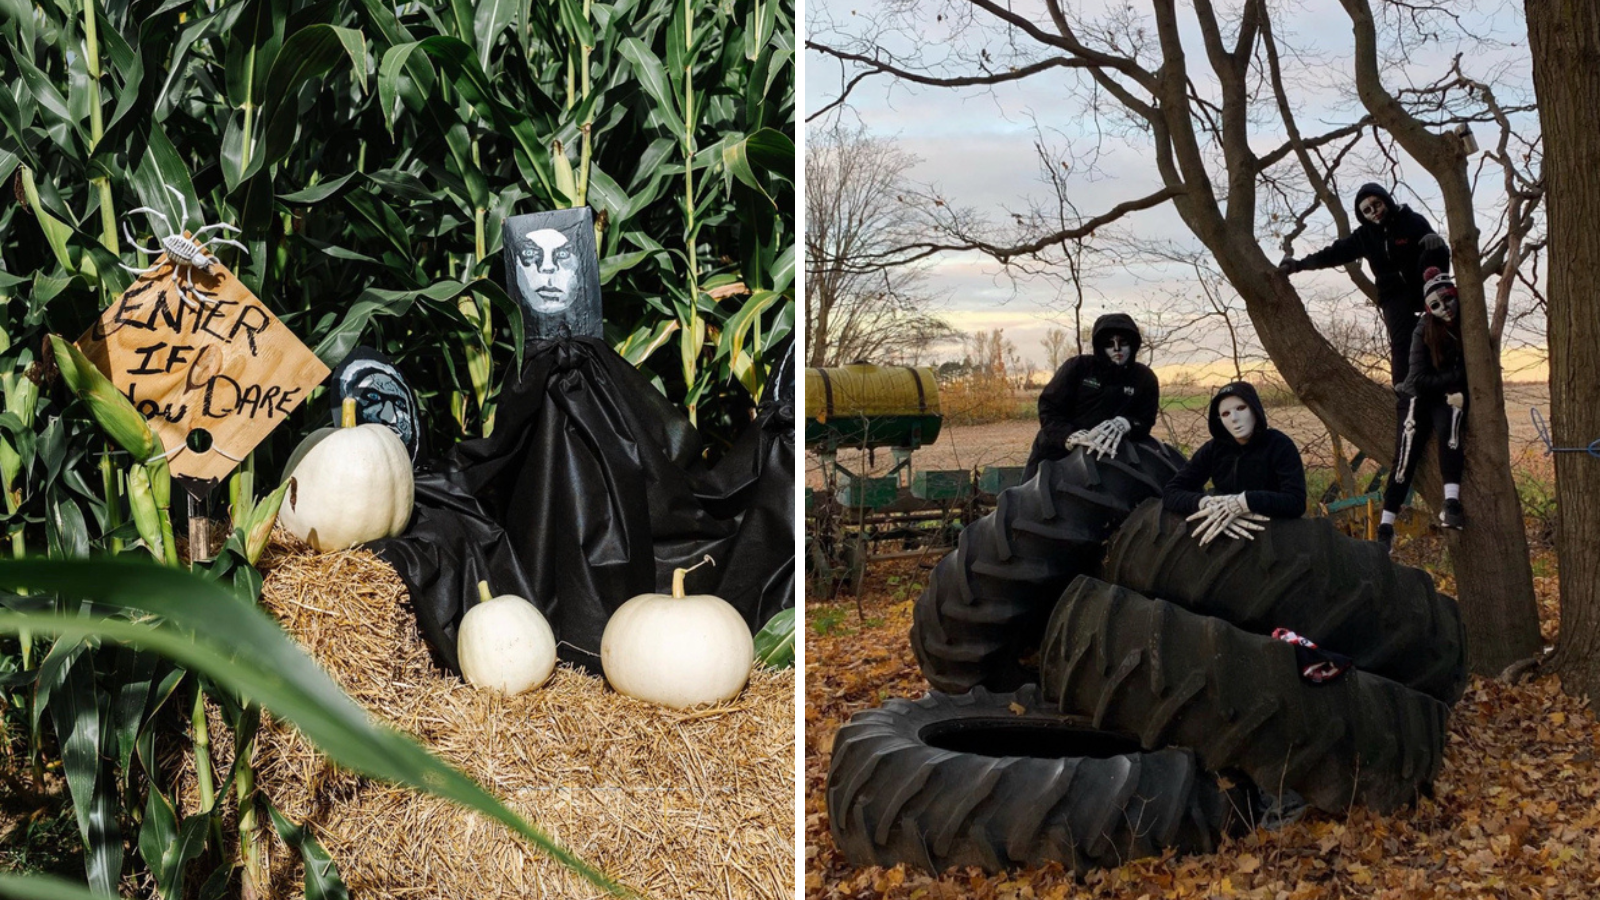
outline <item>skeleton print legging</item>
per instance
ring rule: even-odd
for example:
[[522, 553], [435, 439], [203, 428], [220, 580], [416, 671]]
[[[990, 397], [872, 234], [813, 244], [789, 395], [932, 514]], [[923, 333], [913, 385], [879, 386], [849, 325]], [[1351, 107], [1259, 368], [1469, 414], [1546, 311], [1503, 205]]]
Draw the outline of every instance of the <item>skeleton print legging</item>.
[[1383, 509], [1388, 512], [1398, 512], [1411, 488], [1416, 468], [1430, 436], [1435, 438], [1442, 477], [1445, 483], [1459, 483], [1463, 474], [1465, 439], [1465, 406], [1459, 409], [1449, 405], [1442, 396], [1413, 398], [1404, 402], [1395, 455], [1396, 462], [1385, 491]]

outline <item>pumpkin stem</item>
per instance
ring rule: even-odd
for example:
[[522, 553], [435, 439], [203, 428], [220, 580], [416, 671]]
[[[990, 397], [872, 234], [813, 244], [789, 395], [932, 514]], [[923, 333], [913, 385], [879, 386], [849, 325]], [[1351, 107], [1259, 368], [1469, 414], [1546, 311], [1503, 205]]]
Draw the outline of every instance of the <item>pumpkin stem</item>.
[[489, 586], [486, 580], [478, 582], [478, 589], [480, 602], [484, 603], [488, 603], [492, 598]]
[[351, 428], [356, 426], [356, 403], [355, 398], [351, 397], [343, 398], [341, 410], [341, 428]]
[[674, 568], [672, 588], [672, 596], [676, 599], [681, 599], [685, 597], [684, 581], [687, 573], [707, 564], [715, 565], [713, 558], [707, 553], [700, 562], [687, 568]]

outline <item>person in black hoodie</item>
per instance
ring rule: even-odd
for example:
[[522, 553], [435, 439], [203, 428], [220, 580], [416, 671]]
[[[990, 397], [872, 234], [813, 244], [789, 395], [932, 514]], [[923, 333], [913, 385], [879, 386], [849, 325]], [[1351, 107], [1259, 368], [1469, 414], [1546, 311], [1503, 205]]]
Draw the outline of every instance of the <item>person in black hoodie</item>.
[[1422, 316], [1411, 338], [1408, 376], [1395, 390], [1409, 408], [1395, 465], [1384, 495], [1383, 514], [1377, 537], [1386, 549], [1392, 549], [1394, 523], [1430, 434], [1436, 438], [1445, 499], [1440, 517], [1443, 527], [1458, 529], [1464, 527], [1464, 512], [1460, 499], [1460, 483], [1464, 468], [1462, 429], [1465, 420], [1467, 383], [1461, 340], [1457, 291], [1449, 275], [1429, 268], [1425, 299], [1428, 314]]
[[1333, 244], [1302, 259], [1286, 258], [1279, 268], [1285, 274], [1341, 266], [1365, 259], [1378, 289], [1378, 304], [1390, 339], [1392, 383], [1398, 385], [1406, 379], [1411, 337], [1423, 309], [1423, 272], [1430, 267], [1448, 271], [1450, 260], [1449, 246], [1424, 217], [1404, 205], [1397, 205], [1390, 194], [1379, 184], [1367, 183], [1358, 190], [1354, 204], [1359, 225], [1349, 236], [1336, 240]]
[[1092, 328], [1091, 343], [1094, 352], [1073, 357], [1061, 366], [1041, 394], [1038, 403], [1040, 428], [1033, 445], [1023, 479], [1032, 479], [1041, 460], [1065, 458], [1073, 446], [1082, 445], [1102, 456], [1115, 454], [1125, 436], [1138, 441], [1148, 437], [1158, 415], [1160, 388], [1158, 379], [1148, 367], [1136, 361], [1142, 337], [1132, 317], [1115, 312], [1099, 317]]
[[[1268, 427], [1266, 414], [1254, 387], [1246, 382], [1234, 382], [1222, 387], [1212, 399], [1209, 408], [1209, 430], [1212, 437], [1165, 486], [1162, 503], [1167, 510], [1188, 516], [1190, 521], [1202, 520], [1195, 533], [1203, 545], [1221, 534], [1248, 539], [1270, 518], [1297, 518], [1305, 513], [1307, 501], [1304, 468], [1297, 445], [1286, 434]], [[1203, 489], [1208, 480], [1214, 488], [1208, 492]]]
[[[1287, 258], [1279, 267], [1284, 274], [1334, 267], [1365, 259], [1378, 289], [1378, 304], [1388, 334], [1390, 350], [1391, 384], [1398, 388], [1409, 376], [1411, 339], [1423, 310], [1424, 271], [1434, 268], [1447, 272], [1451, 263], [1448, 245], [1424, 217], [1404, 205], [1397, 205], [1390, 194], [1379, 184], [1367, 183], [1358, 190], [1353, 204], [1360, 225], [1348, 236], [1302, 259]], [[1400, 459], [1409, 409], [1408, 398], [1396, 397], [1396, 459]]]

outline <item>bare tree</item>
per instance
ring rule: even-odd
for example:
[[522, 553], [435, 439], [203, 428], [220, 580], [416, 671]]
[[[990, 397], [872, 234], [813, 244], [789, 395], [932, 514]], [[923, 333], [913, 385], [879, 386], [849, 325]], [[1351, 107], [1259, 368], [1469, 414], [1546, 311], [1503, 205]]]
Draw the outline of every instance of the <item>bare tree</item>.
[[1069, 357], [1069, 346], [1068, 342], [1071, 336], [1066, 330], [1059, 328], [1052, 328], [1047, 331], [1045, 338], [1041, 341], [1041, 345], [1044, 350], [1048, 368], [1052, 372], [1059, 368]]
[[944, 320], [928, 311], [933, 301], [924, 276], [915, 266], [885, 261], [885, 251], [915, 238], [914, 216], [905, 201], [904, 173], [917, 159], [888, 142], [868, 137], [862, 130], [837, 125], [814, 128], [808, 139], [806, 159], [806, 308], [809, 366], [839, 365], [860, 360], [914, 363], [935, 343], [955, 336]]
[[[1543, 128], [1551, 261], [1548, 276], [1551, 423], [1556, 447], [1583, 448], [1600, 438], [1600, 306], [1593, 301], [1591, 285], [1596, 264], [1600, 264], [1600, 236], [1594, 223], [1600, 220], [1600, 132], [1595, 127], [1593, 98], [1600, 94], [1600, 10], [1593, 4], [1526, 0], [1526, 10], [1539, 112]], [[1554, 664], [1568, 692], [1600, 697], [1600, 512], [1600, 458], [1571, 450], [1555, 454], [1555, 467], [1560, 521], [1556, 543], [1560, 569], [1561, 633]]]
[[[1007, 232], [948, 214], [941, 235], [887, 256], [903, 262], [950, 250], [980, 250], [1004, 263], [1059, 264], [1059, 248], [1141, 211], [1169, 203], [1244, 303], [1262, 345], [1290, 386], [1331, 429], [1382, 461], [1393, 457], [1393, 394], [1358, 370], [1320, 333], [1301, 297], [1256, 237], [1268, 210], [1296, 226], [1280, 236], [1287, 251], [1302, 224], [1324, 209], [1342, 235], [1350, 230], [1338, 178], [1358, 138], [1397, 175], [1402, 155], [1424, 170], [1442, 197], [1461, 298], [1461, 316], [1471, 395], [1465, 500], [1473, 518], [1468, 529], [1447, 537], [1457, 573], [1473, 669], [1494, 673], [1540, 646], [1529, 559], [1504, 548], [1524, 546], [1525, 534], [1511, 474], [1499, 357], [1491, 335], [1485, 281], [1505, 273], [1512, 247], [1480, 244], [1467, 149], [1451, 128], [1465, 122], [1500, 127], [1482, 85], [1461, 75], [1459, 64], [1433, 85], [1393, 89], [1384, 82], [1377, 22], [1371, 0], [1338, 0], [1354, 37], [1353, 96], [1360, 114], [1313, 135], [1303, 132], [1279, 55], [1289, 55], [1272, 29], [1280, 14], [1264, 0], [1243, 0], [1221, 16], [1212, 0], [1188, 3], [1202, 53], [1190, 60], [1177, 0], [1115, 5], [1097, 18], [1059, 0], [1045, 0], [1045, 16], [1028, 15], [999, 0], [924, 0], [938, 7], [962, 39], [918, 54], [892, 53], [871, 34], [828, 38], [823, 24], [806, 44], [862, 74], [847, 83], [846, 94], [870, 74], [932, 86], [996, 85], [1024, 79], [1056, 78], [1064, 99], [1074, 99], [1103, 131], [1146, 142], [1160, 183], [1145, 193], [1064, 223], [1020, 220]], [[1420, 24], [1440, 19], [1450, 28], [1452, 12], [1436, 4], [1407, 4], [1386, 25], [1392, 51], [1413, 56], [1418, 43], [1435, 39]], [[910, 1], [891, 14], [927, 23], [933, 10]], [[1421, 483], [1432, 501], [1440, 496], [1438, 472], [1430, 466]], [[1349, 267], [1356, 287], [1374, 297], [1376, 291], [1359, 268]], [[1265, 123], [1280, 124], [1286, 139], [1273, 148]]]

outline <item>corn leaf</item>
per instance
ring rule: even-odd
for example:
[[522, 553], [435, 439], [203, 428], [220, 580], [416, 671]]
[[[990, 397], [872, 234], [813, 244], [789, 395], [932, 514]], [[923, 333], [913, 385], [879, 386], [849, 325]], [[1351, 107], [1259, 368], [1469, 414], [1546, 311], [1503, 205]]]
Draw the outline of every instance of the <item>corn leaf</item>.
[[51, 561], [0, 562], [0, 589], [53, 592], [119, 609], [160, 616], [161, 622], [76, 618], [44, 613], [0, 611], [0, 633], [26, 629], [70, 639], [97, 637], [160, 653], [294, 724], [335, 763], [363, 774], [449, 799], [498, 821], [600, 888], [621, 895], [616, 884], [497, 800], [469, 777], [428, 753], [410, 738], [375, 721], [345, 693], [261, 609], [238, 602], [217, 586], [178, 570], [150, 564], [95, 560], [66, 563]]

